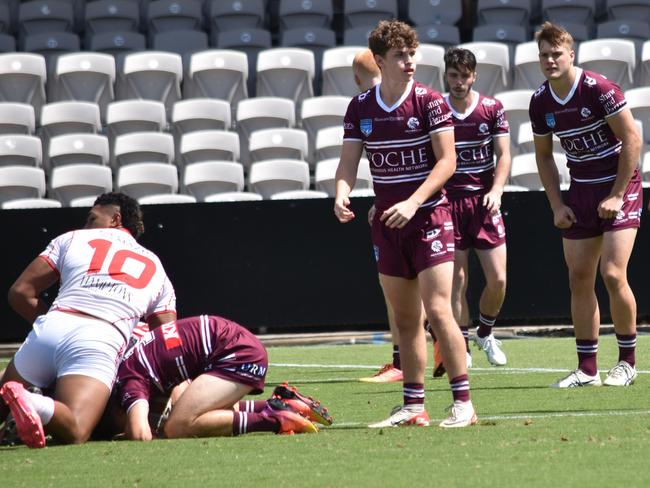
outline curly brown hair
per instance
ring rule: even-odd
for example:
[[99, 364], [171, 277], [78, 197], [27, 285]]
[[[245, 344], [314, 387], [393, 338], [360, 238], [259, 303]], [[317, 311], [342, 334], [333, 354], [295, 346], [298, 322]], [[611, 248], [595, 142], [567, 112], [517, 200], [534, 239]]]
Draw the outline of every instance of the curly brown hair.
[[384, 56], [388, 50], [394, 47], [400, 49], [405, 47], [414, 49], [418, 47], [419, 43], [416, 32], [406, 23], [396, 20], [389, 20], [391, 21], [381, 20], [369, 35], [368, 46], [374, 55]]
[[538, 46], [544, 41], [548, 42], [552, 46], [561, 46], [563, 45], [573, 50], [574, 40], [571, 34], [561, 26], [552, 23], [546, 20], [540, 27], [540, 29], [536, 32], [534, 37], [537, 42]]

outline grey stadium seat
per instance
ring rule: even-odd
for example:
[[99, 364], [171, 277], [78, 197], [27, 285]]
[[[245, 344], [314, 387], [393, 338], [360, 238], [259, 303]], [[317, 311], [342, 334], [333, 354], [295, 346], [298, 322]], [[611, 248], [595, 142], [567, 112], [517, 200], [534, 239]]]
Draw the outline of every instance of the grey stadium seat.
[[417, 0], [409, 0], [408, 5], [408, 17], [415, 26], [423, 25], [437, 24], [454, 25], [462, 18], [462, 4], [457, 0], [431, 0], [427, 1]]
[[222, 31], [237, 31], [262, 28], [265, 26], [265, 6], [263, 0], [239, 0], [236, 2], [231, 2], [220, 0], [212, 0], [209, 5], [209, 18], [211, 31], [214, 33]]
[[159, 51], [163, 51], [175, 53], [182, 55], [186, 55], [201, 51], [207, 50], [209, 46], [207, 33], [196, 30], [176, 30], [174, 31], [166, 31], [154, 34], [151, 43], [152, 49]]
[[370, 2], [366, 0], [346, 0], [344, 3], [344, 21], [346, 27], [375, 26], [381, 20], [388, 20], [396, 18], [397, 14], [397, 4], [396, 0], [374, 0]]
[[460, 43], [460, 35], [458, 27], [444, 24], [431, 24], [429, 25], [422, 25], [417, 27], [416, 30], [419, 40], [427, 43], [440, 45], [447, 49]]
[[202, 27], [202, 13], [201, 2], [198, 0], [157, 0], [149, 3], [147, 16], [149, 36], [161, 32], [181, 30], [200, 30]]
[[130, 32], [137, 32], [140, 24], [140, 10], [137, 3], [129, 0], [98, 0], [86, 3], [85, 14], [85, 31], [86, 35], [91, 35], [101, 33]]
[[524, 26], [528, 26], [530, 17], [531, 5], [531, 0], [479, 0], [477, 7], [477, 16], [479, 25], [490, 24], [499, 24]]
[[312, 0], [306, 1], [284, 0], [280, 0], [279, 11], [279, 23], [281, 29], [308, 28], [316, 28], [314, 27], [329, 28], [333, 14], [332, 0]]

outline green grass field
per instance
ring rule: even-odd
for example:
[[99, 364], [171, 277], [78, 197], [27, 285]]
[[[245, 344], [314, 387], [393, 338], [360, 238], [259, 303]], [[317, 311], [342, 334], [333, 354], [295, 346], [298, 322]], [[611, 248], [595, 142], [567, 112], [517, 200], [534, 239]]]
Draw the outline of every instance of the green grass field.
[[[278, 383], [288, 379], [304, 392], [323, 400], [334, 416], [335, 424], [315, 435], [278, 436], [266, 434], [254, 434], [233, 438], [157, 441], [145, 444], [129, 442], [95, 442], [80, 446], [54, 446], [41, 450], [30, 450], [24, 447], [0, 448], [0, 472], [3, 486], [85, 486], [118, 487], [141, 486], [251, 486], [370, 487], [423, 486], [566, 487], [650, 487], [650, 471], [644, 468], [650, 443], [650, 383], [644, 365], [650, 351], [650, 338], [640, 337], [637, 355], [641, 372], [635, 386], [623, 389], [602, 387], [571, 390], [553, 390], [547, 386], [576, 365], [574, 339], [531, 339], [503, 341], [510, 365], [500, 369], [489, 367], [482, 352], [473, 349], [474, 367], [470, 372], [473, 399], [480, 417], [477, 427], [447, 431], [435, 427], [421, 428], [366, 429], [365, 424], [385, 418], [393, 406], [401, 403], [401, 384], [360, 384], [356, 379], [370, 374], [391, 356], [389, 345], [351, 345], [269, 348], [270, 363], [267, 393]], [[426, 381], [427, 409], [432, 419], [441, 420], [451, 399], [446, 378], [433, 380], [429, 368]], [[617, 356], [614, 336], [602, 337], [599, 356], [601, 370], [613, 366]]]

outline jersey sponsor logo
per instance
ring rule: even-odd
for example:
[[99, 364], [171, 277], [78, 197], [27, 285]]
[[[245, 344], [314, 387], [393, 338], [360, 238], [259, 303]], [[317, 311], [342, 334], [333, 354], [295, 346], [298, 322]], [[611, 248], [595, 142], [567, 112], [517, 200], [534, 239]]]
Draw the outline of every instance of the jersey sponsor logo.
[[344, 130], [353, 130], [354, 128], [355, 127], [353, 123], [349, 122], [345, 122], [344, 125]]
[[585, 78], [584, 83], [589, 86], [595, 86], [597, 83], [596, 79], [589, 76], [585, 75]]
[[480, 133], [484, 134], [488, 132], [488, 127], [487, 123], [481, 123], [478, 128]]
[[583, 118], [587, 118], [591, 115], [591, 111], [586, 107], [583, 107], [580, 112], [580, 113]]
[[160, 326], [162, 333], [165, 346], [167, 350], [182, 346], [182, 340], [178, 332], [176, 322], [170, 322]]
[[420, 124], [419, 120], [415, 117], [410, 117], [407, 122], [407, 127], [410, 129], [414, 130], [419, 128]]
[[545, 85], [543, 84], [534, 92], [533, 97], [537, 98], [538, 97], [545, 91]]
[[[444, 99], [438, 98], [440, 99], [436, 99], [429, 102], [428, 103], [426, 107], [428, 110], [432, 110], [441, 105], [444, 103]], [[442, 113], [440, 112], [439, 112], [437, 113]]]
[[357, 96], [358, 101], [363, 101], [369, 95], [370, 91], [370, 90], [365, 91], [367, 92], [362, 93]]
[[438, 228], [431, 230], [427, 231], [426, 238], [426, 240], [430, 240], [434, 239], [440, 235], [441, 231], [439, 228]]
[[489, 98], [485, 98], [482, 100], [482, 104], [485, 106], [494, 106], [496, 103], [497, 102], [493, 99]]
[[421, 96], [427, 93], [427, 89], [423, 87], [417, 87], [416, 86], [415, 91], [416, 96]]
[[257, 364], [251, 363], [247, 363], [238, 366], [237, 369], [239, 373], [247, 376], [252, 376], [257, 378], [261, 378], [265, 376], [267, 367], [262, 366]]
[[546, 113], [545, 116], [545, 120], [548, 127], [552, 129], [553, 128], [555, 127], [556, 123], [555, 118], [553, 113]]
[[361, 119], [360, 124], [360, 129], [362, 133], [366, 136], [370, 135], [371, 134], [373, 129], [372, 124], [372, 119]]
[[426, 146], [421, 146], [415, 149], [411, 149], [385, 152], [369, 151], [366, 147], [366, 156], [375, 168], [380, 168], [385, 165], [388, 167], [406, 167], [419, 166], [428, 162]]
[[604, 148], [608, 140], [608, 132], [604, 129], [601, 129], [593, 131], [586, 134], [571, 138], [572, 137], [565, 137], [561, 138], [561, 145], [567, 152], [596, 151], [600, 148]]

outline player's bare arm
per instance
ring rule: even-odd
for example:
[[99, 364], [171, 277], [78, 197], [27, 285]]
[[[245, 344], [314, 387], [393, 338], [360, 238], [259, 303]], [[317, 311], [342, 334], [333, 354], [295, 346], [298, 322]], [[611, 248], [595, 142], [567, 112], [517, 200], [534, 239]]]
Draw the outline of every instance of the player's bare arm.
[[381, 214], [380, 219], [390, 228], [403, 228], [410, 220], [422, 204], [434, 194], [441, 190], [447, 180], [454, 174], [456, 167], [455, 139], [453, 130], [446, 130], [431, 134], [431, 141], [436, 160], [436, 164], [426, 179], [408, 199], [394, 205]]
[[143, 400], [136, 403], [130, 408], [127, 414], [127, 421], [125, 429], [126, 437], [131, 440], [150, 441], [154, 438], [153, 437], [148, 421], [149, 406], [148, 402]]
[[614, 219], [622, 207], [625, 190], [638, 164], [640, 156], [641, 142], [641, 138], [639, 134], [632, 115], [629, 109], [626, 108], [615, 114], [605, 119], [618, 139], [622, 141], [622, 148], [619, 157], [617, 175], [609, 195], [599, 203], [598, 210], [599, 217], [605, 219]]
[[154, 330], [162, 325], [176, 320], [177, 316], [176, 312], [165, 312], [163, 313], [156, 314], [147, 318], [147, 323], [149, 327], [149, 330]]
[[577, 221], [574, 212], [564, 203], [561, 192], [559, 174], [553, 155], [552, 137], [550, 133], [544, 136], [534, 136], [535, 152], [537, 166], [539, 174], [552, 210], [554, 215], [554, 225], [562, 230], [568, 228]]
[[47, 312], [48, 306], [40, 298], [40, 294], [49, 288], [57, 282], [59, 277], [57, 272], [41, 257], [37, 257], [26, 268], [11, 287], [8, 293], [8, 302], [14, 311], [31, 323], [39, 316]]
[[496, 214], [500, 209], [503, 190], [510, 173], [511, 165], [510, 142], [510, 137], [506, 135], [502, 136], [494, 137], [493, 142], [496, 159], [494, 182], [489, 192], [484, 195], [483, 204], [492, 214]]
[[355, 185], [356, 181], [358, 167], [362, 152], [362, 145], [361, 141], [344, 141], [341, 152], [341, 156], [335, 176], [336, 186], [336, 194], [334, 208], [335, 217], [342, 223], [346, 223], [352, 220], [355, 216], [352, 210], [349, 208], [350, 204], [349, 195]]

